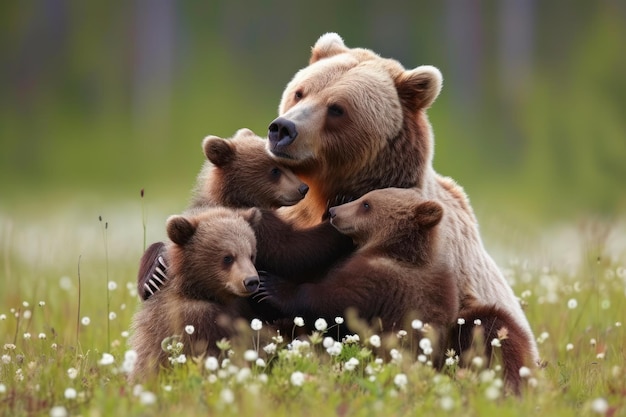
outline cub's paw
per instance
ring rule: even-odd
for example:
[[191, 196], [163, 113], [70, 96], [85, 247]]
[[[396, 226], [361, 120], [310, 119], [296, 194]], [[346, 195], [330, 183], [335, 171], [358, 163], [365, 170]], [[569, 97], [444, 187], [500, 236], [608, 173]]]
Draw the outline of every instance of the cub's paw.
[[166, 262], [164, 258], [165, 246], [163, 242], [158, 242], [149, 246], [141, 258], [140, 263], [137, 280], [137, 288], [138, 294], [142, 300], [146, 300], [165, 285], [168, 280], [166, 272], [167, 268]]
[[288, 298], [295, 290], [295, 285], [279, 277], [270, 274], [264, 271], [258, 271], [260, 280], [260, 283], [257, 291], [251, 296], [257, 303], [269, 303], [277, 307], [281, 307]]

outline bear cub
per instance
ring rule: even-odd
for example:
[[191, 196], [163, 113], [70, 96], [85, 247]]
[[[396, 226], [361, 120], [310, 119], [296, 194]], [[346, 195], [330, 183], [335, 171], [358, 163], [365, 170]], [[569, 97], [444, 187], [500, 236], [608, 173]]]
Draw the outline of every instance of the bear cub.
[[[309, 325], [319, 317], [331, 320], [337, 316], [343, 316], [348, 308], [355, 309], [361, 319], [365, 319], [376, 331], [391, 332], [409, 328], [410, 319], [419, 319], [428, 324], [435, 330], [437, 339], [445, 339], [448, 326], [456, 320], [458, 309], [458, 295], [453, 276], [446, 270], [443, 255], [439, 250], [438, 225], [444, 215], [441, 205], [434, 201], [423, 199], [416, 189], [387, 188], [372, 191], [354, 201], [329, 209], [331, 224], [340, 232], [351, 237], [357, 250], [345, 260], [340, 262], [321, 280], [297, 284], [289, 277], [271, 276], [263, 279], [259, 291], [254, 297], [264, 299], [273, 303], [289, 316], [302, 316]], [[434, 363], [442, 358], [433, 358]]]
[[[217, 207], [200, 210], [192, 210], [184, 215], [171, 216], [167, 222], [167, 233], [170, 240], [166, 245], [166, 254], [168, 261], [168, 284], [145, 301], [133, 318], [131, 344], [137, 355], [135, 366], [130, 376], [132, 380], [144, 379], [157, 373], [160, 368], [168, 365], [168, 354], [161, 346], [163, 340], [169, 337], [178, 337], [183, 344], [183, 353], [190, 356], [216, 355], [220, 352], [215, 343], [223, 338], [232, 336], [235, 332], [235, 319], [249, 316], [247, 297], [258, 289], [259, 277], [254, 265], [256, 254], [256, 241], [252, 225], [259, 221], [261, 214], [257, 208], [237, 211], [227, 208]], [[195, 328], [190, 335], [184, 328], [190, 325]]]
[[192, 207], [209, 206], [224, 206], [234, 208], [255, 207], [269, 209], [295, 205], [305, 197], [309, 189], [290, 169], [276, 162], [266, 149], [266, 141], [256, 135], [249, 129], [243, 128], [238, 130], [232, 138], [226, 140], [216, 136], [208, 136], [203, 140], [202, 147], [207, 160], [198, 176], [197, 182], [191, 204]]

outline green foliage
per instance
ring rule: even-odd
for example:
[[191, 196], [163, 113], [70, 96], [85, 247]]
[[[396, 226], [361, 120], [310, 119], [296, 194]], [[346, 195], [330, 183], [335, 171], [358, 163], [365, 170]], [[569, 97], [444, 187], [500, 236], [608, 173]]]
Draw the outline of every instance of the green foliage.
[[[526, 416], [530, 414], [553, 415], [626, 415], [626, 357], [625, 308], [626, 254], [612, 231], [623, 232], [624, 225], [590, 222], [566, 230], [567, 244], [578, 241], [580, 250], [563, 250], [564, 241], [552, 232], [548, 252], [568, 253], [567, 260], [524, 252], [518, 247], [509, 248], [516, 257], [502, 265], [521, 300], [538, 340], [545, 367], [529, 369], [522, 398], [505, 395], [500, 371], [475, 363], [468, 369], [458, 367], [451, 352], [449, 365], [440, 373], [431, 368], [402, 334], [376, 342], [369, 328], [331, 348], [336, 338], [334, 322], [305, 341], [290, 342], [266, 327], [258, 332], [245, 322], [240, 336], [222, 345], [224, 352], [209, 365], [206, 358], [182, 357], [174, 350], [172, 370], [161, 372], [160, 378], [137, 385], [127, 383], [126, 372], [133, 356], [126, 343], [132, 314], [140, 307], [135, 288], [135, 267], [143, 246], [143, 219], [120, 224], [116, 217], [88, 220], [76, 215], [52, 222], [71, 233], [60, 234], [49, 225], [29, 229], [30, 215], [0, 218], [0, 249], [3, 261], [0, 289], [0, 415], [198, 415], [358, 415]], [[541, 247], [533, 240], [530, 247]]]

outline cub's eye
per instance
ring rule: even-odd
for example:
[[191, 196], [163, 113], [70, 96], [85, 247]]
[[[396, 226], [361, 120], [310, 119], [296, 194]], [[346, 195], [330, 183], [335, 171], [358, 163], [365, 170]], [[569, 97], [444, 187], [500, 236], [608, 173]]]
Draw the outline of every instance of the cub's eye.
[[303, 98], [303, 94], [302, 90], [297, 90], [294, 95], [294, 99], [297, 101], [298, 101]]
[[344, 111], [343, 107], [337, 104], [333, 104], [329, 106], [328, 107], [328, 115], [331, 116], [335, 117], [339, 117], [344, 115]]
[[362, 203], [362, 207], [366, 210], [369, 210], [370, 208], [370, 204], [366, 201]]
[[223, 259], [223, 263], [226, 265], [229, 265], [233, 263], [234, 261], [234, 257], [229, 255], [225, 255]]
[[270, 172], [271, 176], [277, 178], [281, 176], [281, 171], [278, 167], [274, 167]]

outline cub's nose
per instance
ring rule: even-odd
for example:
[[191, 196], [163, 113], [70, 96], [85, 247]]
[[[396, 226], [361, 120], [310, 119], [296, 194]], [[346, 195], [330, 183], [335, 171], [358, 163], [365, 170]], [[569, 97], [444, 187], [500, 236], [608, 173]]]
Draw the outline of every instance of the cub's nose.
[[331, 219], [335, 218], [336, 214], [335, 209], [335, 207], [331, 207], [330, 209], [329, 207], [328, 213], [329, 211], [329, 215]]
[[303, 197], [306, 195], [309, 190], [309, 186], [303, 183], [303, 184], [300, 185], [298, 189], [300, 193]]
[[258, 288], [260, 283], [259, 277], [257, 276], [249, 276], [251, 277], [247, 277], [243, 280], [243, 284], [247, 291], [251, 293], [255, 292]]
[[286, 146], [292, 143], [295, 139], [298, 133], [297, 132], [295, 123], [283, 117], [279, 117], [272, 122], [269, 126], [268, 130], [268, 138], [272, 146], [273, 147], [282, 146]]

